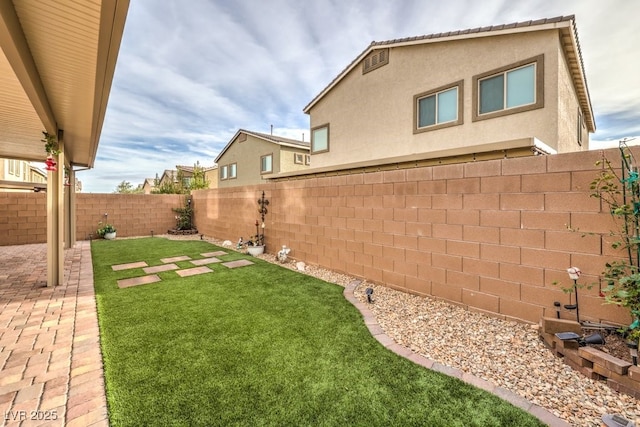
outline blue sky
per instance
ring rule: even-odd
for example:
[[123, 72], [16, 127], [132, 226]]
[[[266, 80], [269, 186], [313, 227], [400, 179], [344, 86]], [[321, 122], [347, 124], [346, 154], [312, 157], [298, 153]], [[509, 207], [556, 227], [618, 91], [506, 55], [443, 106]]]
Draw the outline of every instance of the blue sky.
[[239, 128], [268, 133], [272, 124], [274, 135], [309, 139], [309, 117], [301, 111], [319, 92], [374, 40], [382, 40], [565, 15], [575, 15], [598, 132], [591, 135], [592, 148], [626, 137], [640, 136], [640, 33], [637, 29], [640, 1], [634, 0], [486, 0], [481, 2], [474, 0], [233, 0], [133, 0], [130, 6], [94, 169], [78, 173], [84, 192], [113, 192], [121, 181], [126, 180], [135, 186], [176, 165], [213, 165], [214, 159]]

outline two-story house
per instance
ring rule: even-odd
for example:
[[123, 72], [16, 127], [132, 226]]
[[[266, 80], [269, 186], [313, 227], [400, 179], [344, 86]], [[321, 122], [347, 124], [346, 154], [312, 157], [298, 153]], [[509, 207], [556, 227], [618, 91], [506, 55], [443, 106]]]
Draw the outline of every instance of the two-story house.
[[222, 150], [215, 160], [218, 165], [218, 187], [222, 188], [229, 187], [259, 184], [265, 180], [280, 173], [307, 170], [310, 164], [309, 147], [309, 142], [292, 139], [240, 129], [236, 133]]
[[470, 159], [579, 151], [588, 149], [590, 132], [596, 131], [574, 16], [567, 16], [372, 43], [303, 109], [311, 121], [311, 152], [314, 169], [344, 168], [455, 157]]

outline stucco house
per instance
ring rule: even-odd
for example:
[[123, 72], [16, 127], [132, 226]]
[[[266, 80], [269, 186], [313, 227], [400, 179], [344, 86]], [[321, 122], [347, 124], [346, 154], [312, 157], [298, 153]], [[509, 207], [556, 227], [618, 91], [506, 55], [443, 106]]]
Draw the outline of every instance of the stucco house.
[[[181, 188], [190, 188], [194, 173], [195, 168], [200, 168], [204, 173], [204, 177], [209, 183], [208, 188], [217, 188], [217, 172], [218, 165], [214, 165], [210, 167], [206, 167], [200, 166], [199, 162], [192, 166], [176, 165], [176, 169], [172, 170], [165, 170], [159, 179], [156, 175], [156, 179], [150, 184], [150, 179], [146, 179], [143, 188], [146, 195], [164, 186], [171, 185], [177, 186]], [[178, 181], [182, 178], [182, 182]]]
[[374, 165], [456, 157], [472, 160], [483, 158], [555, 153], [588, 150], [590, 133], [596, 131], [574, 16], [567, 16], [372, 43], [302, 110], [310, 116], [313, 170]]
[[47, 177], [45, 173], [27, 161], [12, 159], [0, 159], [0, 191], [38, 191], [46, 189]]
[[265, 180], [280, 173], [307, 170], [310, 164], [309, 147], [309, 142], [287, 138], [240, 129], [236, 133], [222, 150], [215, 160], [218, 165], [218, 187], [222, 188], [229, 187], [259, 184]]

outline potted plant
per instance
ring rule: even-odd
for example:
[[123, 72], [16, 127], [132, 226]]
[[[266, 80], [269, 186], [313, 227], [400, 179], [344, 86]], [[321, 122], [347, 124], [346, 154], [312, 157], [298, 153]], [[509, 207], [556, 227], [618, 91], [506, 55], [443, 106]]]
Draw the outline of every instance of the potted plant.
[[97, 234], [98, 236], [108, 240], [111, 240], [116, 238], [116, 229], [111, 224], [99, 222], [99, 226], [97, 230]]
[[[259, 255], [264, 253], [265, 246], [264, 243], [264, 233], [260, 233], [260, 225], [257, 219], [255, 223], [256, 229], [256, 234], [250, 237], [246, 243], [247, 247], [247, 251], [250, 255], [254, 256]], [[263, 231], [264, 231], [264, 223], [262, 223], [262, 227]]]

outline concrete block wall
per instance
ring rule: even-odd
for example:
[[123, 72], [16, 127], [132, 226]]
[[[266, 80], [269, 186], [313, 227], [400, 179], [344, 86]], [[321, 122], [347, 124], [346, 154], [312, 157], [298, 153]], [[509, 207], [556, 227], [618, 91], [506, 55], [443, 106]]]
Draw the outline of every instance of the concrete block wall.
[[[263, 190], [270, 202], [265, 220], [267, 252], [276, 253], [283, 244], [290, 247], [293, 258], [419, 295], [429, 295], [496, 316], [536, 322], [543, 316], [555, 317], [554, 300], [569, 304], [569, 298], [555, 282], [571, 285], [565, 268], [576, 266], [582, 269], [581, 283], [597, 283], [605, 263], [622, 255], [610, 248], [609, 231], [617, 227], [598, 199], [590, 197], [590, 184], [601, 167], [594, 164], [604, 156], [600, 150], [559, 155], [484, 161], [469, 163], [333, 174], [245, 187], [194, 191], [194, 223], [201, 234], [232, 241], [255, 234], [255, 221], [260, 218], [257, 201]], [[169, 195], [77, 194], [77, 239], [82, 240], [94, 233], [106, 212], [108, 221], [117, 228], [120, 237], [160, 234], [175, 226], [175, 214], [171, 208], [184, 206], [184, 196]], [[46, 242], [46, 193], [0, 193], [0, 245]], [[590, 290], [579, 290], [581, 319], [627, 324], [629, 320], [626, 309], [603, 305], [596, 286]], [[603, 153], [616, 164], [621, 161], [618, 149]], [[563, 312], [563, 317], [573, 319], [575, 314]]]
[[92, 232], [95, 239], [99, 221], [106, 222], [116, 227], [118, 237], [143, 236], [150, 236], [153, 229], [154, 234], [166, 234], [168, 229], [175, 228], [176, 222], [175, 218], [176, 214], [172, 209], [184, 206], [185, 196], [180, 195], [160, 194], [89, 194], [79, 193], [76, 197], [76, 215], [77, 221], [76, 226], [77, 240], [87, 240]]
[[[176, 195], [105, 194], [85, 194], [81, 193], [76, 195], [76, 231], [78, 240], [87, 240], [92, 232], [95, 237], [99, 221], [105, 221], [105, 212], [107, 221], [116, 227], [118, 236], [122, 237], [151, 235], [151, 229], [156, 234], [164, 234], [176, 225], [175, 214], [172, 208], [184, 206], [185, 201], [184, 196]], [[0, 246], [36, 243], [46, 243], [47, 219], [46, 193], [0, 192]]]
[[[590, 184], [601, 167], [595, 164], [604, 154], [599, 151], [368, 172], [364, 171], [269, 183], [249, 188], [199, 191], [194, 194], [197, 226], [202, 233], [221, 239], [236, 240], [254, 232], [253, 224], [258, 215], [256, 201], [263, 189], [270, 202], [266, 223], [267, 252], [276, 253], [283, 244], [292, 248], [291, 256], [296, 259], [359, 277], [397, 289], [421, 295], [429, 295], [501, 317], [537, 322], [543, 316], [555, 316], [554, 300], [569, 304], [569, 298], [556, 282], [571, 286], [566, 270], [569, 266], [579, 266], [583, 272], [581, 283], [597, 283], [605, 262], [621, 255], [610, 249], [608, 234], [616, 225], [597, 199], [590, 197]], [[581, 319], [606, 320], [623, 324], [629, 321], [625, 309], [602, 304], [597, 284], [590, 290], [579, 290]], [[618, 165], [620, 157], [617, 149], [606, 151], [606, 156]], [[576, 318], [574, 313], [562, 313], [565, 318]]]
[[5, 245], [15, 245], [39, 243], [46, 242], [46, 214], [47, 210], [46, 201], [46, 193], [8, 192], [0, 192], [0, 246]]

